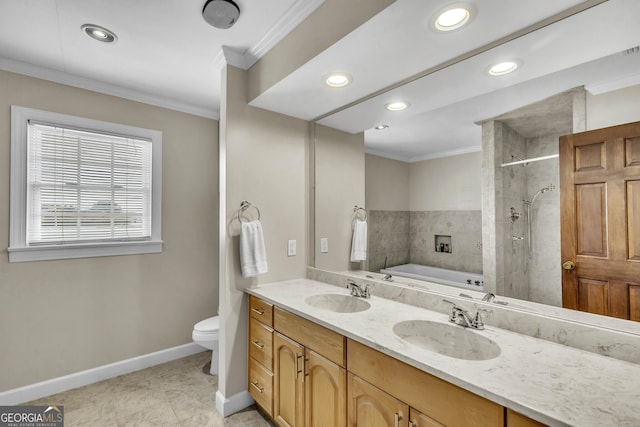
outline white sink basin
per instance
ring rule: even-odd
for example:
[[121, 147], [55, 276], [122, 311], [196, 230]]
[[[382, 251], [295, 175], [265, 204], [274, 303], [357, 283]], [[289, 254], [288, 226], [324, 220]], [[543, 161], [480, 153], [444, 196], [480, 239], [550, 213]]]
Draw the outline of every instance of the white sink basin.
[[494, 358], [500, 355], [501, 349], [495, 342], [467, 328], [452, 324], [421, 320], [410, 320], [397, 323], [393, 327], [393, 331], [396, 335], [412, 345], [431, 351], [454, 358], [468, 360], [486, 360]]
[[321, 294], [308, 297], [305, 299], [305, 303], [313, 307], [340, 313], [352, 313], [364, 311], [370, 308], [370, 304], [362, 298], [348, 295], [336, 294]]

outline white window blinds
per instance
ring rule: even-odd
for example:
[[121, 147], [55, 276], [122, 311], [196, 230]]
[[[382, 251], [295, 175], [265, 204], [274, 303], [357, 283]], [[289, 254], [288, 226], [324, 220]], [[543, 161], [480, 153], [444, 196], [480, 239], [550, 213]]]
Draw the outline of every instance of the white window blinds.
[[27, 204], [27, 246], [58, 244], [59, 245], [86, 242], [133, 241], [151, 240], [152, 234], [152, 141], [62, 127], [28, 121]]

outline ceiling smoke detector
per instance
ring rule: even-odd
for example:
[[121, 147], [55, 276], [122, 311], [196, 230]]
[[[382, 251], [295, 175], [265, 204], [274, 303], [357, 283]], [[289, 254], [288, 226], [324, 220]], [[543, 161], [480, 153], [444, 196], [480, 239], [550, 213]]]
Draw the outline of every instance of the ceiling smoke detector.
[[223, 29], [231, 28], [236, 22], [240, 15], [240, 10], [237, 4], [231, 0], [208, 0], [205, 4], [202, 13], [206, 22], [216, 28]]

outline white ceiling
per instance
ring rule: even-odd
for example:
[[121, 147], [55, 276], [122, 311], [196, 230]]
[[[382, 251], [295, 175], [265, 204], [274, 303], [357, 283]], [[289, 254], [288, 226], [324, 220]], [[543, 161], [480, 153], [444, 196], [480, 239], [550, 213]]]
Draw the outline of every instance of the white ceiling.
[[[16, 0], [0, 0], [0, 68], [158, 105], [212, 118], [219, 117], [220, 91], [220, 70], [224, 63], [221, 47], [226, 46], [241, 54], [247, 68], [320, 5], [325, 0], [272, 0], [268, 1], [236, 0], [241, 10], [239, 21], [229, 30], [221, 30], [208, 25], [201, 15], [205, 0]], [[113, 44], [106, 44], [95, 41], [81, 32], [81, 26], [88, 23], [102, 26], [114, 32], [119, 40]]]
[[[509, 36], [573, 8], [593, 5], [601, 1], [559, 0], [520, 1], [506, 0], [465, 0], [476, 8], [476, 16], [468, 27], [449, 33], [438, 33], [430, 27], [431, 18], [452, 0], [399, 0], [250, 102], [256, 106], [311, 121], [426, 70], [444, 68], [401, 87], [385, 92], [320, 120], [322, 124], [351, 132], [365, 132], [366, 151], [408, 161], [478, 150], [480, 146], [480, 128], [475, 122], [491, 118], [577, 86], [588, 85], [593, 91], [640, 83], [640, 55], [621, 56], [620, 52], [640, 44], [640, 0], [610, 0], [519, 37]], [[214, 118], [218, 116], [223, 45], [238, 53], [247, 68], [325, 0], [280, 0], [262, 1], [236, 0], [242, 10], [238, 23], [228, 31], [210, 27], [200, 15], [205, 0], [152, 1], [148, 0], [0, 0], [0, 68]], [[120, 39], [113, 45], [100, 44], [81, 33], [80, 26], [87, 23], [101, 25], [115, 32]], [[512, 75], [493, 79], [484, 70], [498, 59], [520, 59], [521, 67]], [[351, 87], [333, 90], [324, 86], [321, 78], [330, 71], [345, 71], [355, 78]], [[408, 100], [412, 106], [400, 114], [387, 112], [382, 105], [395, 98]], [[374, 125], [389, 124], [389, 129], [373, 132]]]

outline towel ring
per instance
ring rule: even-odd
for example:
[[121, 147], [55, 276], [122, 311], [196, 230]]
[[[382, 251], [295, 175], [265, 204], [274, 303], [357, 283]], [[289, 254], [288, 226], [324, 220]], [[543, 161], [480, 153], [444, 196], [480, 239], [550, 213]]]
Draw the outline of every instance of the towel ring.
[[258, 217], [257, 220], [260, 220], [261, 215], [259, 210], [256, 206], [245, 200], [243, 200], [240, 205], [240, 209], [238, 212], [238, 220], [241, 222], [246, 222], [242, 220], [241, 214], [246, 210], [251, 207], [253, 207], [257, 212]]
[[367, 221], [367, 213], [366, 209], [363, 208], [356, 205], [355, 204], [353, 209], [354, 213], [354, 216], [357, 216], [358, 212], [361, 211], [364, 213], [364, 221]]

